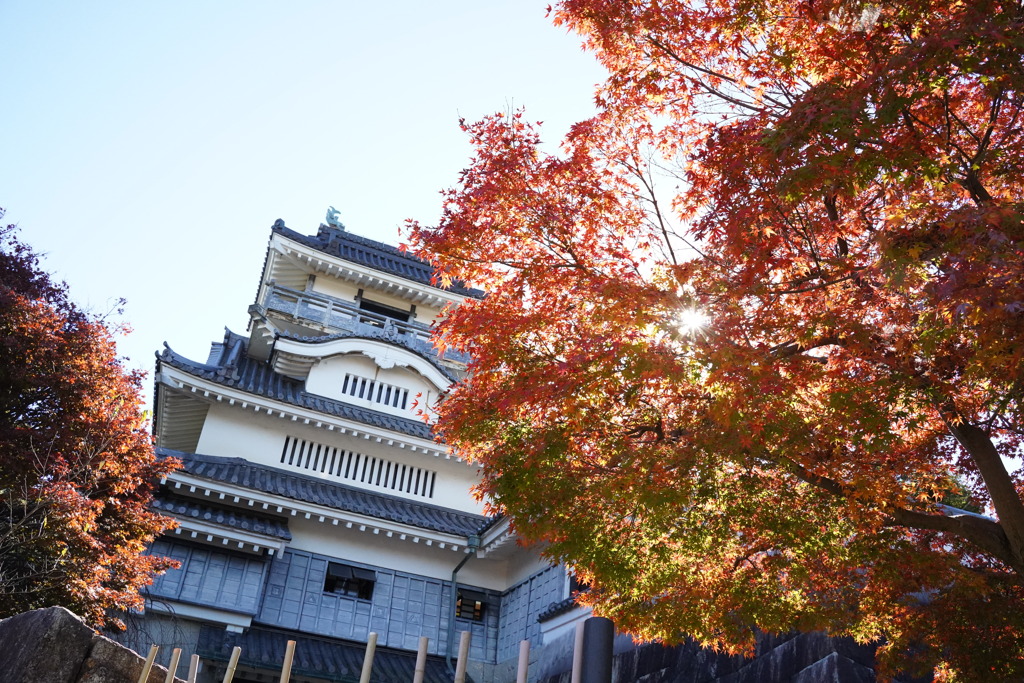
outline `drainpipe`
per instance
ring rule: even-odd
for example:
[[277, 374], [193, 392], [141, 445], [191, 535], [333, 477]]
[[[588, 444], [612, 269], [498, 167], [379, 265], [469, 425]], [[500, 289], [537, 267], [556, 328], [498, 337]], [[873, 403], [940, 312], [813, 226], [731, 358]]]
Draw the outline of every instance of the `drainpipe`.
[[479, 548], [480, 544], [479, 536], [475, 534], [467, 537], [467, 552], [464, 557], [455, 567], [452, 572], [452, 584], [447, 635], [446, 655], [445, 659], [448, 672], [454, 679], [455, 669], [452, 662], [452, 653], [455, 628], [456, 611], [458, 595], [457, 586], [457, 575], [460, 570]]

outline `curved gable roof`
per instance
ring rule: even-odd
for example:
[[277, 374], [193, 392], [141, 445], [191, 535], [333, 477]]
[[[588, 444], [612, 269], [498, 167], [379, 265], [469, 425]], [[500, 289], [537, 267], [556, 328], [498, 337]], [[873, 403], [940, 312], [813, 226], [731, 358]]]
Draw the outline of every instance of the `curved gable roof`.
[[[291, 333], [282, 330], [277, 332], [277, 337], [283, 339], [298, 343], [319, 346], [342, 340], [363, 340], [388, 344], [399, 348], [410, 353], [428, 364], [450, 382], [454, 382], [458, 379], [451, 370], [440, 362], [436, 353], [429, 353], [424, 343], [417, 344], [418, 339], [402, 335], [389, 336], [384, 330], [378, 330], [366, 324], [363, 328], [371, 328], [352, 332], [342, 332], [325, 335], [313, 336], [305, 336]], [[420, 369], [420, 374], [427, 375]]]
[[307, 392], [303, 382], [276, 373], [269, 364], [248, 358], [244, 352], [245, 339], [228, 332], [222, 345], [214, 345], [214, 351], [207, 363], [199, 363], [188, 359], [175, 352], [165, 343], [165, 350], [157, 356], [159, 363], [165, 363], [202, 379], [263, 397], [388, 430], [429, 440], [433, 439], [431, 428], [421, 421], [400, 417]]

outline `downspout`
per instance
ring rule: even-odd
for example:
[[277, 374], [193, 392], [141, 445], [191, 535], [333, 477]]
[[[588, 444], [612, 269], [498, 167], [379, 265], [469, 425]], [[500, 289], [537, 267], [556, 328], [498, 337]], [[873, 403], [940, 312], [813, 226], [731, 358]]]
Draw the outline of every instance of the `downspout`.
[[452, 584], [447, 635], [447, 641], [445, 661], [448, 673], [454, 678], [455, 674], [455, 668], [452, 662], [452, 654], [455, 629], [456, 610], [458, 597], [457, 582], [457, 576], [460, 570], [479, 548], [480, 544], [480, 537], [476, 534], [467, 537], [467, 551], [464, 558], [456, 565], [452, 572]]

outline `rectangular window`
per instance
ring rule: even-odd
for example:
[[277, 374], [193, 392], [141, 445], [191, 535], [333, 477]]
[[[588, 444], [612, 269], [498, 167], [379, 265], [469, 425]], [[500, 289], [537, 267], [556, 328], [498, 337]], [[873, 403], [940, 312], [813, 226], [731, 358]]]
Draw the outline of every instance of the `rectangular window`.
[[376, 579], [375, 572], [339, 563], [330, 562], [328, 568], [324, 586], [324, 592], [341, 595], [363, 600], [371, 600]]
[[485, 601], [486, 597], [484, 593], [465, 589], [460, 589], [457, 594], [456, 611], [456, 617], [474, 621], [482, 621], [485, 609]]
[[[362, 310], [383, 318], [388, 318], [402, 322], [408, 322], [410, 318], [410, 312], [366, 299], [360, 299], [358, 307]], [[367, 320], [372, 324], [376, 322], [375, 320]]]

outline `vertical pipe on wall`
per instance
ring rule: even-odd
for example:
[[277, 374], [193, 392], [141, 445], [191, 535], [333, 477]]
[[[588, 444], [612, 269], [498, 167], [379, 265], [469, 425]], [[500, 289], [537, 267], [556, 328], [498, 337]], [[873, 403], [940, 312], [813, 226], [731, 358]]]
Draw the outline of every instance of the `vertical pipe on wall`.
[[456, 608], [458, 597], [457, 579], [458, 573], [465, 564], [475, 553], [479, 547], [480, 541], [479, 536], [473, 535], [467, 537], [466, 555], [456, 566], [452, 571], [450, 605], [445, 650], [446, 665], [449, 674], [454, 676], [455, 670], [452, 665], [452, 650], [455, 630]]

